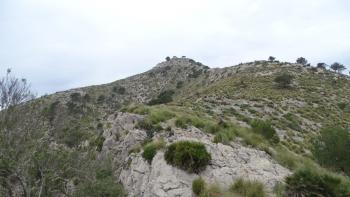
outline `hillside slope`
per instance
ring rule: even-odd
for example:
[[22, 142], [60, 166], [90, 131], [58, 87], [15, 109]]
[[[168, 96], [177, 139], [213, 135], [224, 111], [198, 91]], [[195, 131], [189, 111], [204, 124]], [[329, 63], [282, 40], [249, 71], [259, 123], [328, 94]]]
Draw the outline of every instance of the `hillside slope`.
[[[347, 184], [348, 178], [344, 173], [340, 175], [320, 167], [312, 153], [313, 143], [323, 128], [338, 127], [350, 129], [350, 78], [327, 70], [296, 64], [274, 61], [257, 61], [230, 67], [213, 69], [191, 59], [174, 57], [157, 65], [149, 71], [107, 84], [74, 89], [42, 97], [20, 106], [15, 112], [19, 115], [8, 123], [13, 134], [2, 138], [0, 169], [1, 181], [0, 194], [7, 196], [72, 196], [192, 196], [192, 181], [201, 176], [206, 183], [208, 196], [232, 196], [231, 185], [241, 178], [260, 182], [267, 194], [273, 196], [281, 194], [286, 178], [302, 168], [308, 167], [341, 179]], [[212, 157], [203, 169], [193, 172], [178, 168], [188, 162], [173, 164], [166, 159], [170, 145], [182, 141], [200, 142]], [[282, 88], [274, 81], [275, 77], [285, 73], [294, 77], [289, 88]], [[287, 187], [285, 195], [294, 196], [292, 190]], [[215, 187], [217, 195], [210, 194]], [[258, 133], [266, 130], [272, 133]], [[151, 157], [147, 156], [149, 150]]]

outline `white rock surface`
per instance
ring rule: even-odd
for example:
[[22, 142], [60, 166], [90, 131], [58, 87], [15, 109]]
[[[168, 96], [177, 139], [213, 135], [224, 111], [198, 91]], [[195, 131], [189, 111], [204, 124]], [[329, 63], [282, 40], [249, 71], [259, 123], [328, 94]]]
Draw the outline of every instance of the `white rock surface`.
[[173, 136], [166, 136], [164, 133], [154, 137], [163, 137], [168, 143], [183, 140], [188, 140], [199, 141], [205, 144], [207, 151], [212, 155], [212, 160], [205, 170], [199, 174], [191, 174], [172, 166], [168, 165], [164, 159], [164, 151], [162, 150], [157, 153], [150, 166], [142, 157], [140, 153], [131, 155], [124, 160], [130, 164], [120, 172], [120, 181], [124, 186], [129, 196], [159, 197], [192, 196], [191, 186], [193, 179], [200, 176], [208, 183], [216, 183], [223, 188], [228, 188], [236, 179], [241, 178], [261, 181], [270, 191], [277, 182], [283, 182], [284, 177], [290, 174], [290, 171], [273, 161], [269, 155], [264, 152], [237, 144], [232, 143], [232, 146], [212, 143], [212, 136], [206, 134], [195, 128], [186, 130], [176, 129]]

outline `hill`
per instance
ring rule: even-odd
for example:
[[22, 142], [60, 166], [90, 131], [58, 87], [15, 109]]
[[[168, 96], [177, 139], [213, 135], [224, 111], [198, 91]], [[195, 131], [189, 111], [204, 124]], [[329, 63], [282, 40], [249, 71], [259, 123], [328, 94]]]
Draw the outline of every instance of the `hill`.
[[[200, 177], [204, 184], [198, 195], [207, 196], [230, 196], [234, 195], [249, 196], [255, 193], [277, 196], [311, 195], [318, 192], [330, 196], [347, 196], [350, 191], [348, 169], [323, 162], [315, 149], [315, 143], [322, 135], [323, 130], [338, 127], [348, 132], [350, 127], [350, 78], [325, 69], [279, 61], [257, 61], [224, 68], [211, 68], [191, 59], [172, 57], [146, 72], [107, 84], [74, 89], [42, 97], [26, 103], [2, 113], [1, 157], [0, 162], [1, 183], [0, 192], [6, 196], [179, 196], [192, 196], [196, 190], [191, 182]], [[276, 80], [276, 76], [291, 76], [291, 81], [282, 87]], [[345, 155], [345, 161], [335, 160], [335, 164], [349, 161]], [[303, 176], [310, 178], [305, 180]]]

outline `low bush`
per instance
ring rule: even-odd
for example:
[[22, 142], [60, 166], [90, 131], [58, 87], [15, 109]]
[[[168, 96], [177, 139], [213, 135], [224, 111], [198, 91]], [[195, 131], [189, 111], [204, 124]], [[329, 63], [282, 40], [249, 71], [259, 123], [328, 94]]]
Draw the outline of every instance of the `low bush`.
[[185, 128], [190, 125], [192, 125], [197, 128], [201, 129], [206, 132], [211, 133], [215, 133], [219, 131], [220, 129], [220, 125], [219, 125], [214, 122], [210, 120], [205, 118], [201, 118], [196, 115], [184, 115], [186, 116], [182, 116], [178, 117], [175, 121], [175, 124], [176, 126], [181, 128]]
[[106, 98], [105, 95], [100, 95], [97, 99], [97, 103], [102, 104], [104, 101], [105, 103]]
[[277, 83], [278, 87], [282, 88], [286, 88], [290, 87], [293, 81], [293, 76], [287, 73], [283, 73], [275, 77], [274, 81]]
[[77, 182], [76, 188], [74, 194], [71, 196], [76, 197], [84, 196], [95, 197], [113, 197], [111, 196], [118, 197], [122, 197], [126, 196], [122, 185], [116, 182], [111, 165], [105, 165], [105, 162], [102, 161], [102, 163], [97, 165], [94, 170], [96, 170], [94, 179], [82, 179], [78, 181]]
[[314, 141], [313, 146], [313, 153], [317, 161], [323, 166], [343, 172], [350, 176], [350, 135], [349, 131], [341, 128], [327, 128], [322, 130], [321, 131], [321, 135]]
[[342, 102], [337, 104], [340, 109], [343, 110], [346, 108], [347, 104], [348, 103]]
[[163, 129], [160, 124], [160, 123], [170, 119], [174, 117], [175, 115], [167, 110], [159, 109], [154, 109], [148, 112], [150, 113], [144, 118], [145, 119], [141, 121], [135, 126], [138, 128], [146, 130], [148, 138], [152, 138], [154, 133], [159, 131]]
[[177, 81], [176, 88], [178, 89], [182, 88], [184, 84], [184, 82], [183, 81], [179, 81], [178, 83]]
[[188, 141], [179, 141], [168, 146], [164, 156], [167, 163], [174, 166], [178, 167], [191, 173], [193, 173], [191, 172], [197, 173], [205, 169], [211, 159], [211, 156], [207, 151], [203, 143], [198, 142]]
[[306, 168], [299, 170], [292, 175], [286, 178], [286, 187], [285, 196], [289, 197], [300, 196], [308, 196], [343, 197], [350, 196], [350, 183], [342, 178], [325, 172], [319, 172]]
[[240, 179], [238, 179], [230, 188], [230, 192], [246, 197], [263, 197], [267, 196], [266, 191], [265, 193], [264, 186], [259, 182], [255, 181], [251, 181]]
[[61, 143], [66, 145], [71, 148], [75, 148], [79, 146], [83, 141], [87, 140], [89, 136], [88, 133], [76, 127], [77, 128], [65, 128], [61, 130], [58, 130], [55, 134], [54, 132], [54, 136], [59, 144], [60, 143]]
[[153, 158], [156, 154], [158, 150], [164, 147], [165, 147], [165, 142], [162, 140], [157, 140], [147, 144], [144, 148], [144, 152], [142, 153], [142, 157], [150, 164], [152, 162]]
[[126, 90], [125, 87], [117, 85], [118, 86], [114, 86], [112, 91], [118, 94], [122, 94], [121, 95], [125, 94]]
[[70, 94], [71, 101], [74, 102], [80, 102], [81, 101], [81, 97], [82, 98], [80, 93], [77, 92], [75, 93]]
[[142, 152], [142, 156], [147, 162], [148, 160], [149, 165], [152, 161], [154, 156], [156, 155], [157, 151], [156, 147], [151, 144], [146, 146], [145, 146], [143, 154]]
[[165, 104], [173, 101], [172, 95], [173, 96], [175, 92], [172, 90], [168, 90], [161, 92], [157, 97], [157, 98], [151, 100], [148, 104], [151, 105]]
[[251, 122], [251, 124], [253, 131], [263, 136], [268, 140], [271, 142], [276, 143], [280, 142], [279, 141], [279, 139], [275, 130], [271, 125], [271, 123], [269, 122], [264, 121], [260, 120], [255, 120]]
[[105, 140], [105, 138], [101, 135], [99, 135], [96, 139], [94, 143], [96, 146], [96, 150], [99, 152], [101, 152], [103, 145], [103, 144]]
[[192, 190], [194, 194], [199, 195], [204, 192], [205, 188], [205, 184], [204, 180], [200, 177], [198, 178], [194, 180], [193, 179], [192, 186]]

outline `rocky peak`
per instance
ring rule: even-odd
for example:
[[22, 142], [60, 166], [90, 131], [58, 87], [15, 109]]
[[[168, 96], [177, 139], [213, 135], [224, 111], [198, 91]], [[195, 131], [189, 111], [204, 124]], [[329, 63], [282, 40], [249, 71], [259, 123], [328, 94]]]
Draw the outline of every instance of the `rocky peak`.
[[174, 56], [171, 58], [167, 57], [166, 60], [156, 65], [152, 70], [155, 69], [171, 67], [182, 68], [196, 68], [209, 69], [209, 67], [204, 65], [203, 64], [192, 59], [185, 57], [187, 56], [182, 56], [181, 58]]

